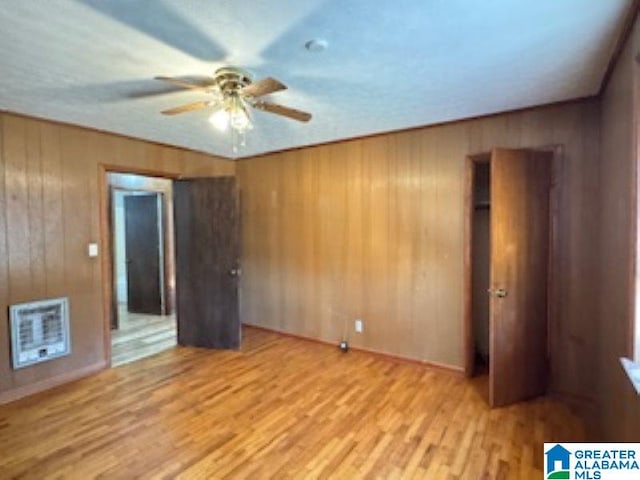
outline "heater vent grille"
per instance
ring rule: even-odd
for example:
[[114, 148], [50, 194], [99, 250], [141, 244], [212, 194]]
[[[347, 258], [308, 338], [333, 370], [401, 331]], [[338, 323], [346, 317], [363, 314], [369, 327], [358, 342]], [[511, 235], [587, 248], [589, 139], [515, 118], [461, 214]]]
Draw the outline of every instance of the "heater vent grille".
[[16, 369], [70, 354], [69, 315], [68, 298], [60, 298], [13, 305], [10, 307], [13, 368]]

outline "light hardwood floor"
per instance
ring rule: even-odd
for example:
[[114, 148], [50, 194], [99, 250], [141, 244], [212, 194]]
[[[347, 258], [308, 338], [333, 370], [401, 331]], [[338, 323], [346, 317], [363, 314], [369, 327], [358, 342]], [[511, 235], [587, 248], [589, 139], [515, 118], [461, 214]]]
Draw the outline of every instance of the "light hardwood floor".
[[560, 402], [546, 398], [491, 411], [477, 393], [477, 385], [455, 374], [356, 351], [344, 354], [334, 347], [245, 327], [242, 351], [212, 351], [181, 347], [0, 407], [0, 478], [175, 478], [198, 479], [237, 478], [342, 478], [513, 479], [542, 478], [542, 441], [577, 441], [583, 439], [583, 427], [578, 419]]
[[164, 316], [129, 313], [125, 305], [119, 305], [118, 309], [119, 321], [119, 329], [111, 331], [112, 343], [112, 366], [121, 365], [154, 355], [160, 352], [176, 346], [177, 342], [177, 335], [175, 315]]

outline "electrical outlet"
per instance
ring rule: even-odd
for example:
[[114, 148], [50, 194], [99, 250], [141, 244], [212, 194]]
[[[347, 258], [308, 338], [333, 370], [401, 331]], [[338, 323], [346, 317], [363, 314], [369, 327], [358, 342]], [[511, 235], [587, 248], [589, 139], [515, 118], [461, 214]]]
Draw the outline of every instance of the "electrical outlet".
[[358, 333], [362, 333], [363, 329], [363, 321], [360, 319], [356, 319], [355, 322], [355, 331]]

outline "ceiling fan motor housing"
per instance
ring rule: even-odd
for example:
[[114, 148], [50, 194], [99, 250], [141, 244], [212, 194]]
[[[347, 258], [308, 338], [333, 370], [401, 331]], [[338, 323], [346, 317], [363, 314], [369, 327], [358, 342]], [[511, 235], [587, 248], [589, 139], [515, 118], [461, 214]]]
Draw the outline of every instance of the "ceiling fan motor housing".
[[214, 75], [215, 83], [225, 97], [229, 95], [235, 94], [244, 87], [252, 83], [253, 79], [251, 74], [247, 71], [236, 67], [224, 67], [215, 71]]

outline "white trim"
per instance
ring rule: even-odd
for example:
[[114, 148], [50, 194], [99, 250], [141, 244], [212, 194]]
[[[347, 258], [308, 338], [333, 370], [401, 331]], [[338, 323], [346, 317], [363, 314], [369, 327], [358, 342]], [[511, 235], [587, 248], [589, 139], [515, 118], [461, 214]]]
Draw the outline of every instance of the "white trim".
[[637, 394], [640, 395], [640, 363], [634, 362], [627, 358], [623, 357], [619, 359], [623, 368], [627, 374], [636, 391]]

